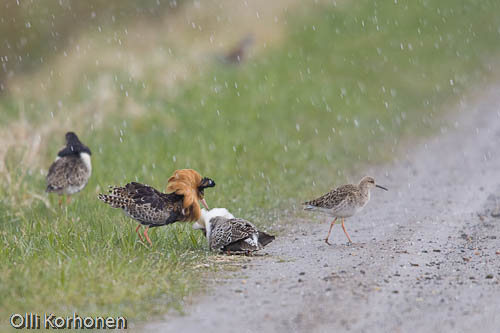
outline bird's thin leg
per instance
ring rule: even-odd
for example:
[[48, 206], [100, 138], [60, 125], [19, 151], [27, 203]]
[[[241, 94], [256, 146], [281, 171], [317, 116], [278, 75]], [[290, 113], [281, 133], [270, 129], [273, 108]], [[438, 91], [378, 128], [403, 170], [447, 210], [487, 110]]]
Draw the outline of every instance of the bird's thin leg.
[[141, 225], [142, 224], [139, 224], [136, 229], [137, 230], [135, 230], [139, 237], [142, 242], [144, 242], [144, 241], [141, 235], [138, 231], [140, 229]]
[[68, 206], [71, 201], [71, 197], [69, 194], [66, 198], [66, 203]]
[[152, 243], [148, 235], [149, 226], [147, 226], [144, 232], [144, 236], [145, 236], [147, 241], [148, 241], [151, 246], [152, 246]]
[[344, 218], [342, 218], [342, 227], [348, 239], [349, 243], [352, 243], [352, 241], [349, 235], [346, 230], [344, 223]]
[[331, 245], [328, 240], [331, 233], [331, 231], [337, 219], [337, 217], [335, 217], [335, 218], [332, 222], [330, 226], [328, 234], [325, 240], [325, 242], [329, 245]]
[[61, 207], [63, 199], [61, 195], [59, 198], [59, 207]]

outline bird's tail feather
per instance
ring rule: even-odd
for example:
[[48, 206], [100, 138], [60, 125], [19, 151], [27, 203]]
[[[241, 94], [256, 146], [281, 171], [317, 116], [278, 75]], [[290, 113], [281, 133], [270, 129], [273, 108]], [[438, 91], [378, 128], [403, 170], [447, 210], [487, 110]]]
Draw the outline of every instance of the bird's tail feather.
[[128, 204], [130, 200], [129, 198], [123, 197], [117, 195], [111, 194], [99, 194], [98, 197], [100, 200], [110, 205], [111, 207], [116, 208], [125, 208]]
[[313, 210], [317, 207], [312, 206], [312, 205], [306, 202], [307, 203], [303, 203], [304, 207], [304, 210]]
[[263, 247], [270, 243], [271, 242], [275, 239], [275, 236], [270, 235], [264, 232], [260, 232], [259, 230], [258, 236], [258, 240], [261, 246]]
[[53, 185], [48, 185], [46, 188], [45, 192], [47, 192], [47, 193], [56, 191], [57, 189], [52, 186]]

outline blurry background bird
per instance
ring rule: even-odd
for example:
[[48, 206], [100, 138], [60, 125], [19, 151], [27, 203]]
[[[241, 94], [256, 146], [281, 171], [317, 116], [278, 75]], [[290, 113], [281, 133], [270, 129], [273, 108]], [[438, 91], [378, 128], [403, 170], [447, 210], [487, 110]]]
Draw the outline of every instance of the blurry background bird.
[[247, 56], [250, 48], [254, 42], [254, 38], [253, 35], [248, 35], [240, 40], [238, 44], [228, 52], [223, 55], [217, 58], [222, 62], [228, 64], [238, 64], [242, 62]]
[[349, 243], [352, 243], [349, 235], [346, 230], [344, 223], [344, 218], [351, 217], [361, 210], [370, 201], [370, 188], [377, 187], [387, 191], [387, 188], [376, 184], [374, 178], [368, 176], [361, 179], [358, 185], [349, 184], [338, 187], [318, 198], [304, 203], [304, 209], [322, 212], [335, 217], [335, 218], [331, 223], [329, 231], [327, 236], [325, 242], [330, 245], [328, 240], [334, 224], [339, 216], [342, 220], [342, 227], [346, 236], [347, 236]]
[[193, 224], [193, 228], [202, 230], [205, 234], [209, 244], [209, 248], [214, 251], [220, 251], [229, 253], [250, 253], [261, 249], [275, 239], [276, 237], [260, 231], [250, 222], [240, 218], [236, 218], [224, 208], [215, 208], [211, 210], [202, 210], [200, 219]]
[[204, 188], [215, 187], [215, 182], [209, 178], [202, 178], [200, 174], [194, 170], [190, 169], [176, 170], [168, 180], [167, 189], [167, 193], [163, 193], [147, 185], [135, 182], [129, 183], [124, 187], [110, 186], [109, 194], [99, 194], [98, 198], [114, 208], [121, 208], [126, 214], [140, 223], [135, 230], [142, 242], [143, 240], [139, 231], [140, 225], [146, 225], [144, 235], [149, 244], [153, 245], [148, 235], [149, 228], [167, 225], [178, 221], [185, 222], [198, 220], [201, 215], [199, 200], [208, 210], [208, 206], [204, 198]]
[[[54, 192], [60, 195], [67, 194], [67, 202], [69, 202], [71, 195], [80, 191], [86, 186], [91, 175], [91, 152], [89, 148], [81, 142], [74, 132], [67, 132], [65, 136], [66, 145], [62, 150], [58, 152], [56, 159], [50, 167], [46, 178], [47, 182], [46, 192]], [[61, 197], [58, 204], [63, 202]]]

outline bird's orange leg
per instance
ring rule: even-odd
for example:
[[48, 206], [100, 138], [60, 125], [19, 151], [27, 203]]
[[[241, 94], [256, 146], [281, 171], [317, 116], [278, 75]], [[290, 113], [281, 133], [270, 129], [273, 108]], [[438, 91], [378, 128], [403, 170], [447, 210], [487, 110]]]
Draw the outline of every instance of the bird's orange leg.
[[144, 236], [145, 236], [147, 241], [148, 241], [151, 246], [152, 246], [152, 243], [148, 235], [149, 226], [147, 226], [144, 232]]
[[68, 195], [66, 198], [66, 203], [68, 206], [71, 201], [71, 196]]
[[59, 207], [61, 207], [63, 199], [61, 195], [59, 198]]
[[342, 227], [348, 239], [349, 243], [353, 243], [349, 235], [346, 230], [344, 223], [344, 218], [342, 218]]
[[141, 224], [139, 224], [135, 231], [136, 231], [136, 232], [138, 235], [141, 241], [144, 242], [144, 241], [141, 235], [138, 231], [141, 226]]
[[328, 240], [331, 233], [331, 231], [337, 219], [337, 217], [335, 217], [335, 218], [332, 222], [330, 226], [328, 234], [325, 240], [325, 244], [326, 243], [329, 245], [331, 245]]

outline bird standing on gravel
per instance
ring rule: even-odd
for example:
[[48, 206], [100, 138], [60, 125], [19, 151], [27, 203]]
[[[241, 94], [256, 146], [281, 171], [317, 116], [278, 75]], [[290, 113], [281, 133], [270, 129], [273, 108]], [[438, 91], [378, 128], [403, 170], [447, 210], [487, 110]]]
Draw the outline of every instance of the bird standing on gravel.
[[215, 208], [209, 211], [203, 209], [199, 220], [193, 224], [193, 229], [201, 229], [207, 237], [210, 249], [214, 251], [218, 251], [230, 253], [248, 253], [260, 250], [269, 243], [273, 241], [276, 237], [260, 231], [250, 222], [240, 218], [236, 218], [224, 208]]
[[[67, 203], [70, 199], [70, 195], [74, 194], [82, 190], [86, 185], [91, 175], [91, 150], [81, 142], [75, 133], [71, 132], [67, 132], [65, 136], [66, 145], [62, 150], [58, 152], [56, 159], [50, 167], [46, 178], [47, 182], [46, 192], [54, 192], [60, 195], [67, 194]], [[59, 206], [62, 202], [62, 198], [59, 199]]]
[[204, 198], [204, 188], [215, 187], [215, 182], [209, 178], [202, 178], [200, 174], [194, 170], [190, 169], [175, 170], [173, 175], [168, 179], [167, 190], [168, 193], [163, 193], [149, 186], [135, 182], [131, 182], [124, 187], [110, 186], [109, 194], [99, 194], [98, 198], [114, 208], [121, 208], [126, 214], [140, 223], [135, 230], [142, 242], [143, 240], [139, 231], [140, 225], [146, 225], [144, 235], [149, 244], [153, 245], [148, 235], [149, 228], [167, 225], [178, 221], [185, 222], [198, 220], [201, 215], [200, 206], [198, 200], [202, 201], [203, 205], [208, 209], [207, 203]]
[[365, 205], [370, 201], [370, 188], [377, 187], [387, 191], [387, 188], [376, 184], [374, 178], [368, 176], [361, 179], [358, 185], [349, 184], [338, 187], [318, 198], [304, 203], [304, 209], [322, 212], [335, 217], [335, 218], [331, 223], [329, 231], [325, 241], [327, 244], [331, 245], [328, 240], [333, 226], [338, 218], [342, 218], [342, 228], [348, 239], [349, 243], [352, 243], [351, 239], [345, 228], [344, 221], [345, 218], [350, 217], [362, 210]]

